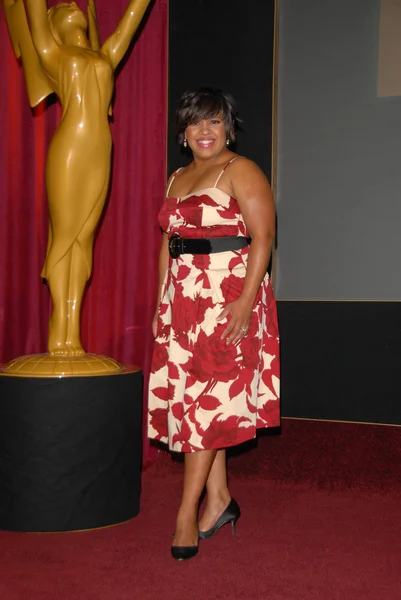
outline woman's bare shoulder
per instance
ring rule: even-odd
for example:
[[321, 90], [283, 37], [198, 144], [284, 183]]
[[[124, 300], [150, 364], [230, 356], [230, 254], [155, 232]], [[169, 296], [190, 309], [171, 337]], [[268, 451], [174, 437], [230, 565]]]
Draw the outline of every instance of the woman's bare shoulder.
[[174, 181], [177, 177], [179, 178], [186, 172], [187, 168], [187, 166], [183, 166], [185, 167], [180, 167], [174, 170], [170, 175], [167, 181], [166, 190], [166, 196], [167, 196]]
[[188, 168], [188, 164], [187, 166], [183, 166], [179, 167], [173, 171], [170, 175], [168, 179], [168, 182], [172, 181], [175, 177], [180, 177], [187, 172]]
[[254, 161], [242, 156], [238, 156], [238, 159], [234, 160], [230, 166], [229, 173], [232, 184], [236, 185], [235, 184], [239, 180], [243, 179], [247, 180], [251, 178], [252, 180], [256, 181], [260, 180], [269, 183], [265, 175], [260, 167]]
[[240, 155], [239, 155], [231, 162], [231, 170], [237, 172], [247, 172], [247, 171], [263, 173], [259, 166], [252, 160]]

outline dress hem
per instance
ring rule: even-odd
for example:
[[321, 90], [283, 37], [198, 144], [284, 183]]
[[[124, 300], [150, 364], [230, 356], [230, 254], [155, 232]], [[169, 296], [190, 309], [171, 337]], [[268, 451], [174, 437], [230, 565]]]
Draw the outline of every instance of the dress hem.
[[258, 430], [270, 429], [280, 427], [281, 423], [281, 419], [277, 424], [273, 424], [256, 426], [253, 435], [250, 435], [243, 439], [222, 445], [220, 444], [213, 444], [207, 447], [196, 447], [191, 444], [191, 446], [195, 449], [191, 450], [187, 450], [175, 449], [170, 447], [168, 439], [165, 442], [165, 439], [159, 439], [155, 436], [147, 435], [148, 439], [164, 446], [166, 450], [179, 454], [192, 453], [207, 450], [221, 450], [241, 445], [241, 444], [246, 443], [256, 438]]

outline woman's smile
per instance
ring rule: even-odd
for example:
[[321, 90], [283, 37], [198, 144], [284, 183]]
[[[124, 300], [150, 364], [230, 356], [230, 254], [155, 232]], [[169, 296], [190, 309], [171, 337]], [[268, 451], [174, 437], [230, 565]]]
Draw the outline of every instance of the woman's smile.
[[211, 148], [214, 144], [215, 143], [215, 139], [209, 138], [201, 138], [196, 140], [197, 145], [201, 148], [206, 149], [207, 149]]

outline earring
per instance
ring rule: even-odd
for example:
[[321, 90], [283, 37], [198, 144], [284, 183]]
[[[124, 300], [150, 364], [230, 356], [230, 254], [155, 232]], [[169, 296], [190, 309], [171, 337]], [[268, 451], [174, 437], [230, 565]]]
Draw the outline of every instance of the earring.
[[226, 146], [228, 147], [230, 144], [230, 140], [228, 137], [226, 140]]
[[187, 148], [188, 144], [187, 140], [185, 137], [183, 144], [184, 148]]

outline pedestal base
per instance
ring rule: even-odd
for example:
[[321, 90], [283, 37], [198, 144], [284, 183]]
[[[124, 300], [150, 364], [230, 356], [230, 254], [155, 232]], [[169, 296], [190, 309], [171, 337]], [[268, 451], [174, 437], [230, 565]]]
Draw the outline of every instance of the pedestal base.
[[142, 373], [138, 370], [121, 374], [96, 377], [35, 378], [0, 376], [0, 529], [36, 532], [50, 532], [89, 529], [120, 523], [133, 517], [139, 512], [142, 434]]
[[3, 373], [21, 377], [57, 377], [101, 375], [113, 373], [117, 373], [124, 370], [123, 366], [115, 360], [105, 356], [86, 353], [79, 356], [57, 356], [46, 354], [25, 355], [12, 360], [3, 367]]

